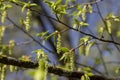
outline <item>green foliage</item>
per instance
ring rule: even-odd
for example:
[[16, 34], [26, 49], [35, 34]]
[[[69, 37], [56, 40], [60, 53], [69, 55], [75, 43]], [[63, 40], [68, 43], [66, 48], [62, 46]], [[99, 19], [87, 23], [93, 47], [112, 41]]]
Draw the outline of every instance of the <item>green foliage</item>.
[[38, 69], [36, 69], [35, 76], [34, 75], [34, 80], [48, 80], [46, 79], [47, 77], [47, 66], [48, 64], [42, 59], [39, 60], [40, 67], [39, 65]]
[[120, 18], [116, 16], [112, 13], [109, 13], [107, 17], [108, 20], [111, 20], [118, 21], [119, 23], [120, 19]]
[[100, 27], [98, 31], [98, 34], [99, 32], [100, 36], [103, 36], [103, 34], [105, 30], [105, 28], [104, 27]]
[[29, 31], [32, 24], [30, 23], [32, 23], [31, 20], [32, 20], [31, 17], [32, 14], [30, 8], [38, 5], [30, 2], [30, 1], [27, 3], [22, 2], [18, 1], [22, 4], [23, 4], [23, 6], [21, 10], [23, 12], [24, 12], [26, 8], [27, 12], [26, 10], [26, 19], [22, 21], [22, 25], [23, 23], [25, 25], [25, 29], [28, 31]]
[[95, 75], [92, 73], [92, 69], [88, 67], [85, 67], [83, 70], [85, 74], [81, 77], [81, 80], [90, 80], [90, 78], [88, 77], [93, 76]]
[[86, 74], [84, 74], [81, 78], [81, 80], [90, 80], [89, 76]]
[[106, 22], [108, 27], [107, 28], [109, 34], [113, 33], [112, 32], [111, 29], [112, 25], [111, 27], [111, 23], [108, 19]]
[[30, 9], [27, 9], [26, 18], [25, 22], [24, 20], [25, 29], [28, 31], [29, 31], [31, 24], [31, 13]]
[[97, 43], [93, 42], [89, 42], [86, 47], [85, 50], [85, 55], [88, 55], [90, 52], [91, 47], [95, 45]]
[[[86, 5], [79, 4], [78, 6], [77, 4], [77, 9], [75, 11], [74, 10], [72, 14], [70, 14], [73, 18], [73, 22], [72, 20], [73, 24], [72, 22], [73, 28], [75, 28], [79, 30], [83, 27], [88, 26], [90, 25], [87, 23], [85, 23], [86, 17], [87, 12], [88, 13], [92, 13], [93, 11], [93, 9], [91, 5], [90, 4]], [[81, 16], [81, 21], [80, 19]]]
[[64, 52], [61, 58], [59, 59], [62, 60], [63, 60], [65, 64], [66, 69], [73, 71], [75, 67], [74, 64], [74, 60], [75, 62], [74, 58], [75, 56], [74, 55], [74, 51], [70, 50], [66, 49], [68, 48], [63, 47], [62, 50], [64, 50]]
[[42, 38], [45, 39], [46, 35], [47, 37], [48, 31], [45, 32], [37, 33], [37, 36]]
[[15, 45], [15, 41], [14, 40], [10, 40], [8, 45], [1, 44], [0, 47], [0, 54], [7, 54], [11, 55], [13, 52]]
[[[76, 68], [75, 61], [82, 55], [80, 54], [88, 56], [90, 52], [90, 50], [96, 43], [95, 41], [99, 40], [104, 42], [113, 43], [115, 45], [120, 43], [115, 43], [115, 41], [111, 41], [106, 39], [107, 35], [105, 38], [101, 37], [100, 38], [96, 36], [97, 34], [95, 36], [91, 33], [87, 33], [87, 31], [83, 32], [81, 28], [86, 27], [86, 29], [89, 25], [87, 22], [87, 16], [85, 15], [93, 13], [93, 5], [98, 2], [94, 2], [79, 4], [80, 3], [76, 4], [76, 0], [44, 0], [45, 3], [47, 3], [56, 18], [53, 18], [53, 16], [50, 16], [45, 14], [44, 15], [42, 11], [35, 10], [31, 8], [36, 6], [39, 7], [41, 7], [40, 6], [34, 3], [30, 2], [30, 0], [27, 2], [22, 1], [24, 0], [0, 0], [0, 16], [1, 20], [0, 31], [0, 55], [7, 57], [6, 53], [7, 54], [11, 56], [14, 50], [15, 45], [16, 47], [16, 43], [14, 40], [10, 40], [5, 44], [4, 45], [3, 40], [4, 34], [9, 25], [6, 24], [7, 18], [10, 23], [9, 16], [12, 18], [11, 13], [10, 16], [8, 11], [10, 8], [11, 10], [14, 4], [15, 4], [21, 8], [21, 12], [22, 14], [25, 13], [25, 19], [24, 19], [21, 17], [19, 17], [23, 19], [21, 21], [24, 27], [25, 28], [22, 28], [18, 26], [16, 27], [20, 29], [33, 39], [33, 41], [39, 43], [34, 37], [32, 37], [31, 37], [30, 33], [27, 33], [27, 31], [30, 31], [32, 24], [32, 13], [34, 13], [35, 11], [36, 14], [41, 16], [41, 15], [45, 16], [49, 19], [54, 20], [57, 22], [55, 26], [61, 24], [69, 28], [70, 29], [65, 30], [64, 32], [71, 29], [88, 36], [84, 36], [83, 38], [80, 38], [80, 44], [76, 47], [74, 47], [66, 43], [62, 40], [66, 40], [68, 38], [65, 38], [62, 30], [57, 27], [59, 31], [54, 31], [53, 33], [49, 33], [49, 29], [44, 32], [37, 33], [37, 38], [38, 37], [40, 37], [43, 41], [44, 42], [50, 39], [53, 41], [55, 46], [57, 55], [59, 55], [61, 56], [59, 60], [64, 62], [63, 63], [65, 64], [61, 64], [60, 67], [61, 69], [65, 67], [68, 71], [72, 71], [80, 69], [77, 66]], [[39, 63], [39, 67], [32, 72], [31, 73], [32, 76], [34, 76], [34, 80], [47, 80], [48, 67], [49, 59], [47, 55], [44, 50], [45, 49], [37, 49], [39, 50], [34, 50], [33, 53], [36, 53], [36, 57], [35, 58], [37, 63]], [[111, 13], [107, 15], [107, 16], [103, 21], [104, 24], [105, 22], [105, 25], [100, 27], [98, 31], [99, 35], [102, 36], [103, 36], [105, 31], [107, 31], [107, 33], [111, 34], [116, 34], [113, 38], [117, 36], [118, 40], [119, 40], [120, 35], [120, 31], [118, 27], [115, 33], [114, 33], [113, 28], [114, 27], [112, 23], [115, 22], [120, 22], [120, 20], [119, 16], [116, 16], [112, 13]], [[81, 72], [82, 70], [85, 74], [81, 77], [81, 80], [90, 80], [89, 76], [93, 76], [92, 69], [92, 68], [87, 67], [82, 69], [80, 66]], [[1, 80], [5, 80], [7, 65], [0, 64], [0, 71]], [[69, 24], [65, 23], [61, 20], [59, 19], [63, 16], [71, 17], [69, 21], [73, 23], [69, 26]], [[23, 56], [18, 59], [21, 61], [29, 62], [32, 61], [30, 56], [23, 55]], [[95, 58], [94, 60], [94, 64], [97, 65], [101, 64], [102, 58]], [[10, 64], [9, 68], [11, 72], [18, 70], [16, 69], [18, 68]], [[78, 48], [79, 48], [79, 51], [80, 55], [76, 57], [76, 55], [75, 53]], [[59, 77], [54, 76], [56, 77], [52, 77], [51, 79], [55, 80]], [[118, 67], [115, 72], [118, 73], [120, 68]], [[16, 26], [16, 23], [13, 22], [12, 24]], [[66, 44], [70, 47], [68, 48], [67, 46], [66, 48]], [[100, 49], [105, 47], [101, 47], [100, 45]], [[104, 50], [108, 51], [107, 48]], [[33, 34], [37, 32], [35, 32], [31, 35], [33, 36]], [[93, 40], [93, 39], [97, 39], [98, 40]], [[117, 47], [118, 51], [120, 50]], [[100, 16], [99, 12], [98, 10], [98, 13]], [[68, 49], [71, 48], [72, 47], [72, 49]], [[70, 26], [72, 25], [73, 27]], [[32, 29], [31, 32], [33, 31]]]
[[[43, 40], [43, 44], [44, 43], [51, 38], [53, 37], [55, 38], [53, 39], [57, 39], [55, 37], [58, 37], [56, 35], [59, 33], [56, 31], [50, 34], [49, 35], [49, 31], [44, 31], [46, 32], [37, 33], [37, 36], [41, 38]], [[53, 41], [55, 42], [56, 40]]]
[[65, 52], [69, 52], [69, 49], [66, 47], [61, 47], [61, 51], [65, 53]]
[[95, 45], [95, 42], [90, 42], [91, 38], [88, 36], [81, 38], [80, 41], [80, 45], [79, 50], [80, 54], [87, 55], [91, 52], [90, 51], [91, 47]]
[[14, 40], [10, 40], [9, 43], [9, 51], [8, 49], [10, 56], [13, 52], [13, 48], [14, 50], [15, 44], [16, 44]]
[[34, 80], [46, 80], [47, 76], [47, 72], [48, 62], [48, 60], [49, 62], [48, 57], [45, 53], [43, 49], [39, 49], [32, 52], [36, 52], [37, 54], [37, 61], [39, 62], [39, 66], [38, 69], [36, 69], [34, 77]]
[[11, 65], [9, 67], [10, 72], [14, 72], [18, 70], [18, 67]]
[[79, 19], [74, 19], [73, 28], [77, 28], [79, 30], [84, 26], [89, 26], [89, 24], [78, 20]]
[[6, 26], [0, 26], [0, 41], [1, 43], [3, 36], [4, 38], [5, 27]]
[[26, 3], [24, 3], [24, 5], [21, 10], [23, 13], [26, 8], [29, 9], [31, 8], [29, 7], [33, 7], [38, 5], [30, 2]]
[[28, 62], [32, 60], [30, 58], [32, 57], [24, 55], [23, 55], [23, 56], [18, 59], [20, 60]]
[[2, 22], [3, 24], [6, 20], [7, 12], [6, 11], [2, 11], [1, 23]]
[[0, 74], [1, 78], [0, 80], [5, 80], [6, 73], [7, 65], [2, 65], [1, 70], [1, 76]]
[[44, 59], [45, 61], [49, 61], [48, 57], [44, 51], [43, 49], [37, 49], [39, 50], [35, 50], [32, 52], [37, 54], [37, 58], [36, 56], [37, 60], [38, 62], [39, 60], [40, 59]]
[[64, 5], [62, 4], [62, 0], [57, 0], [56, 2], [47, 0], [44, 0], [44, 2], [48, 4], [52, 10], [54, 14], [59, 15], [59, 17], [60, 17], [65, 14], [67, 14], [66, 8], [67, 10], [66, 5]]
[[85, 51], [86, 45], [82, 44], [79, 48], [79, 53], [85, 55]]
[[1, 22], [4, 23], [5, 23], [7, 15], [7, 10], [10, 8], [12, 8], [12, 6], [8, 4], [1, 3], [0, 12], [1, 10]]

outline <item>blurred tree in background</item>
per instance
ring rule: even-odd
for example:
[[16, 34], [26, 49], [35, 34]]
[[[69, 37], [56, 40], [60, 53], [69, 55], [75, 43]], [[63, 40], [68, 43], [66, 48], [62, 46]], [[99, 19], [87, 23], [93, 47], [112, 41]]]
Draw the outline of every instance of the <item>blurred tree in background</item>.
[[120, 5], [120, 0], [0, 0], [0, 58], [0, 79], [3, 80], [120, 80], [119, 73], [120, 75], [120, 25], [120, 17], [119, 13]]

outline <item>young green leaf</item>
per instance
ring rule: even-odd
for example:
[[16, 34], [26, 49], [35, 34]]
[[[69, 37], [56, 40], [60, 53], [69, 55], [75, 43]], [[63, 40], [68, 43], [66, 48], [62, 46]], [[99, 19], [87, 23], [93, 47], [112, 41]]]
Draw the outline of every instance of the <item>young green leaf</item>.
[[47, 80], [47, 66], [48, 64], [42, 59], [40, 59], [39, 63], [39, 67], [35, 72], [34, 80]]
[[87, 9], [86, 11], [87, 5], [84, 5], [83, 7], [81, 16], [83, 21], [87, 20], [86, 19], [86, 15]]
[[2, 69], [1, 74], [1, 80], [5, 80], [6, 73], [7, 65], [3, 65], [1, 71]]
[[24, 11], [28, 5], [27, 3], [22, 7], [21, 11], [24, 12]]
[[110, 21], [111, 20], [107, 20], [106, 22], [108, 27], [107, 28], [109, 34], [111, 34], [112, 30], [111, 32], [111, 25], [112, 25]]
[[46, 37], [49, 31], [44, 31], [46, 32], [37, 33], [38, 38], [39, 37], [43, 37], [44, 39], [45, 35]]
[[84, 74], [81, 78], [81, 80], [90, 80], [89, 76], [86, 74]]
[[10, 40], [9, 43], [9, 51], [8, 49], [10, 56], [12, 53], [16, 43], [15, 42], [14, 40]]
[[84, 44], [80, 46], [79, 49], [79, 53], [85, 55], [85, 51], [86, 45], [85, 46]]
[[2, 39], [4, 37], [5, 27], [6, 26], [0, 26], [0, 43]]
[[5, 9], [3, 12], [2, 10], [1, 22], [4, 23], [5, 23], [7, 15], [7, 11]]
[[91, 42], [89, 43], [88, 43], [85, 49], [85, 55], [88, 55], [90, 52], [90, 48], [95, 45], [95, 42]]
[[65, 52], [69, 52], [69, 49], [66, 47], [61, 47], [61, 51], [65, 53]]

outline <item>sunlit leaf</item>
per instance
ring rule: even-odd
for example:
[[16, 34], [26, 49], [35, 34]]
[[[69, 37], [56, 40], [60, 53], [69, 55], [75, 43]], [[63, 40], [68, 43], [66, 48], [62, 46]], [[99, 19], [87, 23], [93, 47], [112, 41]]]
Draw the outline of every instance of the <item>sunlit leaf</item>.
[[0, 42], [4, 36], [5, 28], [5, 26], [0, 26]]
[[16, 43], [15, 42], [14, 40], [10, 40], [9, 43], [9, 51], [8, 49], [10, 56], [12, 53]]
[[3, 65], [2, 67], [1, 76], [0, 74], [1, 80], [5, 80], [6, 74], [7, 65]]
[[35, 72], [34, 80], [46, 80], [47, 76], [47, 64], [42, 58], [39, 62], [39, 67]]
[[90, 52], [90, 48], [95, 45], [95, 42], [91, 42], [87, 44], [86, 49], [86, 53], [84, 54], [88, 55]]
[[7, 11], [5, 9], [3, 12], [2, 10], [2, 14], [1, 21], [3, 23], [5, 23], [7, 16]]
[[87, 9], [86, 11], [87, 5], [84, 5], [83, 7], [81, 16], [84, 22], [86, 19], [86, 15]]
[[91, 68], [87, 67], [85, 67], [84, 70], [84, 72], [88, 73], [92, 72]]
[[100, 27], [98, 31], [98, 32], [101, 36], [105, 30], [104, 27]]
[[90, 80], [89, 76], [86, 74], [84, 74], [81, 78], [81, 80]]
[[69, 58], [69, 52], [65, 52], [60, 59], [60, 60], [64, 60], [65, 63]]
[[90, 36], [86, 36], [82, 38], [81, 37], [80, 42], [86, 42], [90, 40], [91, 39]]
[[28, 5], [27, 3], [22, 7], [21, 11], [24, 12], [24, 11]]
[[12, 72], [16, 71], [16, 66], [10, 65], [9, 68], [10, 68], [10, 72]]
[[37, 33], [38, 38], [39, 37], [43, 37], [47, 36], [48, 32], [48, 31], [45, 32]]
[[108, 28], [107, 26], [108, 33], [112, 34], [111, 33], [111, 25], [112, 25], [110, 21], [108, 20], [106, 21]]
[[18, 59], [20, 60], [28, 62], [31, 61], [31, 56], [29, 56], [23, 55], [23, 56]]
[[69, 49], [66, 47], [61, 47], [61, 51], [64, 52], [69, 52]]
[[80, 46], [79, 49], [79, 53], [85, 55], [85, 50], [86, 46], [84, 44]]

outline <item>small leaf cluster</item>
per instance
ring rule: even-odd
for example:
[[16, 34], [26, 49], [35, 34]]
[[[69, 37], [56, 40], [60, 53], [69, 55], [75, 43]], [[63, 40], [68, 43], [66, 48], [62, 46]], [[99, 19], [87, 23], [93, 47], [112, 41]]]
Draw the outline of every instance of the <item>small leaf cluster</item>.
[[61, 51], [63, 54], [60, 59], [60, 60], [64, 61], [65, 64], [65, 68], [68, 70], [73, 71], [75, 67], [74, 63], [75, 61], [74, 56], [75, 58], [74, 50], [72, 49], [70, 50], [66, 47], [61, 47]]
[[4, 36], [5, 28], [5, 26], [0, 26], [0, 43], [1, 43]]
[[35, 80], [46, 80], [47, 76], [47, 72], [49, 72], [47, 70], [48, 66], [48, 62], [49, 60], [47, 55], [44, 51], [43, 49], [39, 49], [32, 52], [38, 53], [37, 54], [37, 60], [39, 64], [39, 65], [38, 69], [36, 69], [34, 77]]
[[[17, 71], [19, 69], [15, 66], [10, 65], [0, 64], [0, 80], [5, 80], [7, 73], [8, 68], [10, 71], [10, 72]], [[2, 56], [7, 57], [6, 55], [2, 55]]]
[[78, 30], [82, 29], [80, 28], [84, 26], [89, 26], [89, 24], [85, 22], [86, 20], [86, 14], [88, 13], [92, 13], [93, 11], [93, 9], [91, 5], [90, 4], [84, 5], [79, 4], [78, 6], [77, 4], [77, 9], [75, 11], [74, 10], [72, 14], [70, 14], [73, 18], [73, 27], [78, 29]]
[[7, 54], [11, 55], [13, 52], [15, 45], [15, 41], [14, 40], [10, 40], [8, 45], [0, 44], [0, 54]]
[[66, 4], [62, 4], [62, 0], [57, 0], [56, 2], [47, 0], [43, 1], [48, 4], [52, 10], [54, 14], [61, 16], [60, 17], [65, 14], [67, 14], [67, 10], [66, 12], [67, 8]]
[[95, 42], [91, 42], [90, 40], [92, 39], [88, 36], [81, 38], [80, 41], [79, 53], [84, 55], [88, 55], [90, 51], [90, 48], [95, 45]]
[[51, 38], [54, 37], [54, 41], [56, 41], [56, 39], [58, 31], [54, 31], [54, 32], [50, 34], [49, 31], [44, 31], [46, 32], [37, 33], [38, 38], [39, 37], [43, 40], [43, 44], [44, 43]]

